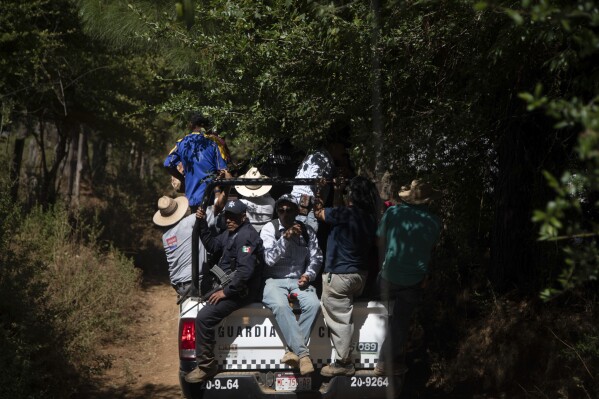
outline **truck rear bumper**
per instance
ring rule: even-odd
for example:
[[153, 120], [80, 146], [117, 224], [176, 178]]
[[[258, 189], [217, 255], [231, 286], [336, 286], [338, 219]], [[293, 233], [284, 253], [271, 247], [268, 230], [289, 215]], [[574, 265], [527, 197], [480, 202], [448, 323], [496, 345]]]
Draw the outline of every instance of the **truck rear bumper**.
[[187, 372], [180, 370], [179, 377], [185, 398], [216, 399], [220, 398], [229, 399], [233, 397], [256, 398], [300, 398], [304, 399], [315, 398], [341, 398], [347, 399], [360, 398], [395, 398], [400, 394], [403, 383], [403, 376], [389, 377], [376, 377], [372, 370], [360, 370], [352, 377], [341, 376], [330, 378], [321, 377], [317, 371], [312, 376], [312, 390], [299, 392], [283, 391], [277, 391], [271, 386], [265, 373], [249, 371], [245, 372], [236, 371], [232, 372], [222, 372], [206, 383], [192, 384], [185, 382], [184, 376]]

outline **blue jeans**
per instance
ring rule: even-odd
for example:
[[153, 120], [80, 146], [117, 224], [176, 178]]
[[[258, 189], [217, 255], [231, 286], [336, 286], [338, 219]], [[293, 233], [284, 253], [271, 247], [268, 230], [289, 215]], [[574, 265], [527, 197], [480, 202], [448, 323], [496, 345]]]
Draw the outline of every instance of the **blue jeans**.
[[[298, 286], [297, 279], [279, 278], [281, 279], [271, 278], [266, 280], [263, 295], [263, 304], [271, 310], [287, 345], [292, 351], [300, 357], [308, 356], [309, 352], [307, 347], [314, 322], [318, 314], [320, 307], [319, 300], [315, 289], [312, 285], [302, 290]], [[301, 312], [298, 320], [289, 304], [287, 295], [292, 293], [296, 294], [300, 304]]]
[[380, 274], [377, 280], [383, 300], [394, 300], [393, 312], [390, 318], [386, 336], [381, 348], [379, 359], [384, 362], [388, 362], [398, 364], [404, 364], [405, 360], [405, 350], [409, 336], [411, 317], [418, 305], [422, 302], [423, 290], [420, 286], [420, 283], [412, 286], [403, 286], [392, 283], [380, 277]]

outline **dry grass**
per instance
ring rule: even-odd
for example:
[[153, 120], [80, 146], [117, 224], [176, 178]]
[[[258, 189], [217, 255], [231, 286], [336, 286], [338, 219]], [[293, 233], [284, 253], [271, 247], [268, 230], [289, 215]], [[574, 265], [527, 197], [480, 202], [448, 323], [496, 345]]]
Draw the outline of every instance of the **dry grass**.
[[589, 301], [578, 297], [581, 306], [577, 306], [571, 302], [546, 304], [528, 300], [512, 300], [499, 298], [492, 303], [488, 312], [465, 326], [464, 336], [460, 340], [453, 360], [438, 362], [429, 383], [445, 390], [468, 390], [472, 392], [497, 394], [506, 393], [511, 397], [552, 398], [589, 397], [599, 397], [599, 382], [596, 376], [599, 375], [599, 337], [596, 327], [599, 323], [599, 317], [596, 306], [589, 306]]
[[[13, 384], [30, 386], [26, 390], [11, 389], [11, 397], [68, 397], [76, 392], [81, 382], [104, 372], [111, 364], [111, 358], [101, 354], [100, 350], [104, 344], [123, 337], [126, 333], [125, 326], [130, 318], [140, 280], [139, 272], [134, 266], [132, 261], [113, 248], [99, 249], [93, 241], [86, 241], [86, 237], [94, 237], [94, 227], [77, 224], [76, 229], [69, 221], [69, 216], [65, 210], [58, 206], [48, 211], [36, 209], [22, 219], [11, 235], [7, 251], [2, 260], [11, 266], [2, 269], [0, 280], [3, 289], [13, 287], [14, 292], [8, 312], [12, 312], [15, 323], [27, 324], [27, 334], [22, 334], [19, 340], [6, 340], [14, 344], [12, 358], [23, 352], [25, 356], [16, 366], [28, 377]], [[22, 314], [13, 311], [18, 306], [22, 306]], [[0, 361], [0, 372], [4, 366]]]

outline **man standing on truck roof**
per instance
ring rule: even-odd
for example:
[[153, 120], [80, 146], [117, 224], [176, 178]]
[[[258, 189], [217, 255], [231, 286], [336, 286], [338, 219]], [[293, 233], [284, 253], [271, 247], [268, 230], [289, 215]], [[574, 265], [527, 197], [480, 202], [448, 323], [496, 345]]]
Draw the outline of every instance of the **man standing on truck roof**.
[[[355, 370], [351, 357], [354, 326], [352, 317], [354, 297], [360, 295], [364, 289], [368, 273], [368, 259], [375, 241], [379, 200], [375, 184], [360, 175], [351, 180], [349, 185], [348, 206], [342, 206], [341, 196], [343, 192], [343, 185], [335, 185], [335, 208], [323, 208], [324, 199], [319, 189], [314, 209], [316, 218], [332, 227], [327, 243], [327, 248], [321, 302], [321, 306], [326, 324], [331, 332], [331, 341], [336, 353], [334, 361], [321, 369], [321, 375], [328, 377], [343, 375], [354, 376]], [[327, 181], [321, 180], [318, 187], [323, 187]]]
[[[190, 120], [189, 126], [191, 133], [179, 140], [164, 161], [164, 166], [171, 175], [182, 182], [186, 196], [193, 213], [195, 213], [203, 198], [206, 186], [211, 177], [220, 171], [227, 169], [227, 164], [229, 160], [228, 150], [222, 140], [213, 134], [208, 134], [206, 130], [212, 126], [209, 119], [198, 113], [194, 113]], [[177, 168], [180, 162], [185, 172], [181, 173]]]
[[[263, 296], [263, 302], [272, 312], [289, 349], [280, 361], [294, 368], [299, 367], [301, 375], [312, 373], [314, 369], [307, 347], [314, 322], [319, 312], [320, 303], [314, 286], [309, 284], [316, 279], [322, 265], [322, 255], [314, 230], [309, 226], [295, 220], [300, 208], [295, 198], [288, 193], [278, 199], [275, 204], [278, 219], [265, 225], [260, 234], [264, 244], [265, 268], [263, 272], [266, 279]], [[301, 313], [298, 321], [289, 303], [289, 296], [296, 297], [299, 302]]]
[[190, 383], [204, 382], [218, 373], [218, 365], [213, 352], [215, 341], [215, 328], [223, 319], [234, 311], [255, 300], [255, 295], [259, 290], [261, 282], [261, 274], [259, 268], [263, 261], [263, 250], [262, 241], [256, 231], [247, 220], [245, 205], [238, 199], [227, 202], [225, 209], [225, 218], [227, 230], [216, 236], [210, 231], [207, 224], [205, 211], [200, 207], [196, 213], [200, 227], [200, 238], [207, 251], [216, 255], [221, 255], [218, 265], [226, 274], [235, 273], [231, 283], [211, 295], [204, 306], [199, 310], [195, 320], [196, 330], [196, 349], [197, 367], [185, 376], [185, 380]]
[[408, 369], [405, 365], [405, 349], [408, 337], [411, 316], [421, 301], [429, 270], [428, 266], [433, 248], [439, 238], [442, 225], [439, 217], [430, 211], [429, 204], [441, 194], [426, 183], [414, 180], [409, 188], [405, 187], [399, 193], [400, 203], [387, 209], [381, 220], [377, 233], [379, 240], [379, 248], [385, 250], [379, 258], [383, 260], [378, 280], [383, 298], [394, 300], [393, 312], [385, 340], [382, 345], [378, 363], [375, 369], [376, 375], [390, 375], [403, 373]]

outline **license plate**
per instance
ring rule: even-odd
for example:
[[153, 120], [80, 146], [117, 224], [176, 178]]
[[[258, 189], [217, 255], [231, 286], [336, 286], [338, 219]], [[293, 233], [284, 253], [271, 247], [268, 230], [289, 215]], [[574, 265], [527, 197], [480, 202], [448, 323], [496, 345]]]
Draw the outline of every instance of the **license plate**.
[[292, 373], [275, 373], [275, 391], [305, 391], [311, 389], [311, 377], [303, 377], [297, 376]]

